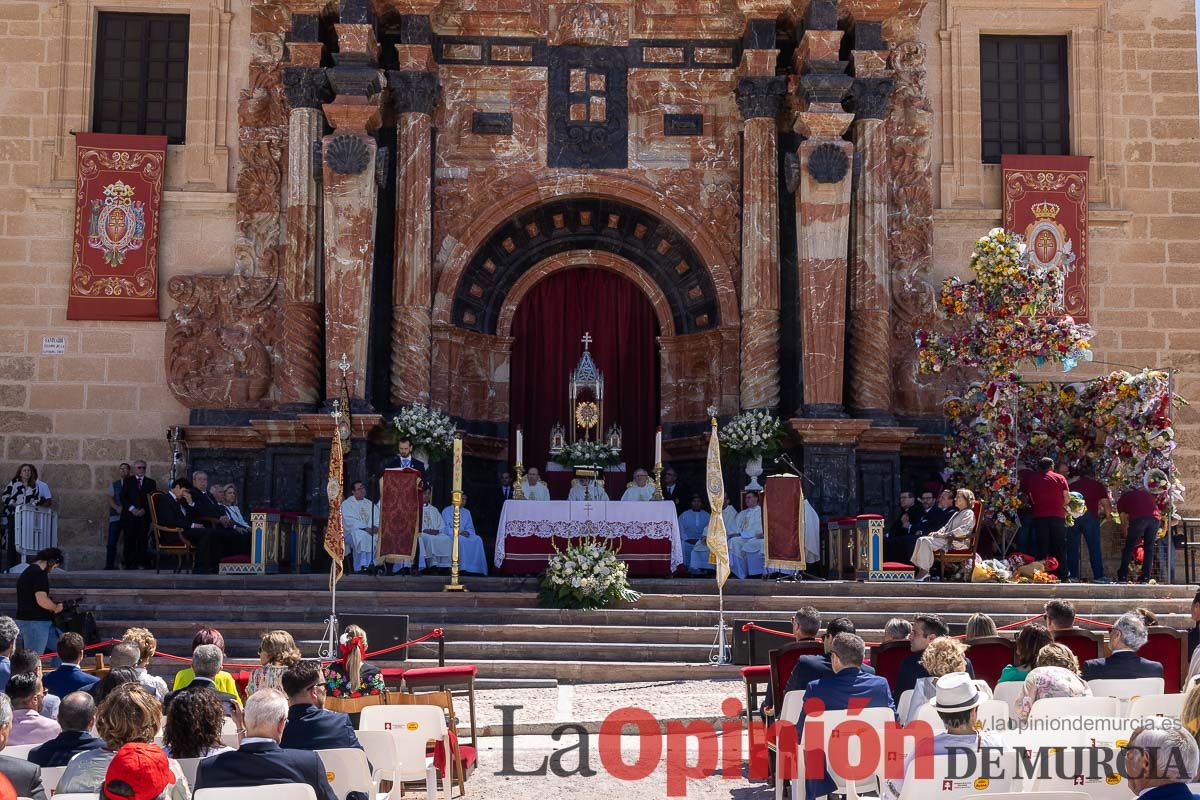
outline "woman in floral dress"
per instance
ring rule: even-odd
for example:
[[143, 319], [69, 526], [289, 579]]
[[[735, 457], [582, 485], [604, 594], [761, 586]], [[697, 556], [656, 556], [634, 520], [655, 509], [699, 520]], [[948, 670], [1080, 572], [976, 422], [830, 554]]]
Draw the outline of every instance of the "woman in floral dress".
[[246, 690], [247, 698], [260, 689], [265, 688], [281, 689], [280, 680], [283, 673], [289, 668], [301, 660], [301, 655], [290, 633], [279, 629], [262, 634], [259, 653], [262, 666], [251, 673]]
[[348, 698], [382, 694], [387, 690], [380, 669], [364, 661], [368, 645], [365, 631], [357, 625], [348, 625], [339, 641], [341, 660], [330, 664], [327, 669], [327, 692], [329, 697]]
[[1091, 690], [1086, 682], [1081, 679], [1078, 660], [1071, 650], [1061, 643], [1052, 643], [1045, 646], [1039, 651], [1035, 668], [1028, 674], [1014, 704], [1018, 722], [1025, 723], [1028, 719], [1032, 708], [1037, 700], [1056, 697], [1079, 697], [1092, 696]]

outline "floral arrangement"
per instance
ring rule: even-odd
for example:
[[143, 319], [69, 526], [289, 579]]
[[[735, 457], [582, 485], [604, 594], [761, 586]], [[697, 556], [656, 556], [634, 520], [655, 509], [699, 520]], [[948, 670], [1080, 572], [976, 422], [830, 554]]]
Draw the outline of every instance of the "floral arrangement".
[[436, 409], [414, 404], [401, 409], [392, 420], [392, 424], [400, 438], [408, 439], [415, 449], [424, 449], [432, 462], [448, 455], [452, 449], [456, 428], [448, 415]]
[[575, 468], [592, 466], [601, 467], [611, 466], [620, 463], [620, 453], [605, 442], [578, 440], [564, 446], [561, 452], [555, 456], [555, 460], [561, 464]]
[[629, 587], [627, 566], [617, 558], [617, 553], [604, 542], [594, 537], [581, 537], [570, 540], [565, 550], [555, 549], [549, 560], [548, 568], [540, 580], [539, 601], [544, 605], [563, 608], [592, 609], [605, 608], [618, 601], [635, 602], [641, 596]]
[[994, 559], [988, 560], [981, 560], [977, 556], [971, 578], [971, 582], [1007, 582], [1012, 578], [1012, 573], [1006, 562]]
[[720, 445], [726, 453], [748, 459], [763, 457], [772, 457], [777, 454], [784, 435], [783, 425], [778, 418], [764, 410], [744, 412], [731, 420], [720, 431]]
[[1069, 493], [1069, 498], [1067, 506], [1067, 514], [1065, 522], [1068, 527], [1073, 526], [1076, 520], [1087, 512], [1086, 501], [1081, 493], [1073, 491]]

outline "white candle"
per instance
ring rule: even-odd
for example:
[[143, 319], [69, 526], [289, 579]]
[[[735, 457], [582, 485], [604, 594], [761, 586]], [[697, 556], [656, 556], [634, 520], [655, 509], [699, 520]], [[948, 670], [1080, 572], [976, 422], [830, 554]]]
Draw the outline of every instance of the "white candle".
[[523, 464], [523, 430], [518, 426], [516, 432], [516, 457], [515, 462], [518, 464]]
[[656, 430], [655, 449], [655, 464], [662, 464], [662, 429], [660, 425]]
[[461, 492], [462, 486], [462, 439], [457, 437], [453, 440], [452, 481], [452, 491], [457, 492]]

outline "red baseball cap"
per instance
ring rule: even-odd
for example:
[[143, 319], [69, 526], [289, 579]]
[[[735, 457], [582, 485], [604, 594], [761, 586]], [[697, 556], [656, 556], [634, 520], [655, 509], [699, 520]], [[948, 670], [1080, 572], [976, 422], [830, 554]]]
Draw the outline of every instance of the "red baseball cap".
[[170, 768], [166, 754], [158, 745], [150, 743], [128, 743], [120, 748], [108, 766], [100, 796], [108, 800], [156, 800], [167, 786], [177, 781]]

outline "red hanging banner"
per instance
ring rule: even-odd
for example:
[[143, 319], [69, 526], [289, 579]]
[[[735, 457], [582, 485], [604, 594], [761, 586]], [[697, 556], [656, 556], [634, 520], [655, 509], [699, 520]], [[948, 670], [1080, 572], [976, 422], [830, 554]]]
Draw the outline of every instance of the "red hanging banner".
[[1087, 322], [1089, 315], [1088, 267], [1088, 180], [1089, 156], [1052, 156], [1002, 155], [1003, 228], [1024, 235], [1031, 258], [1039, 267], [1060, 268], [1069, 253], [1075, 257], [1065, 277], [1061, 307], [1078, 322]]
[[159, 320], [158, 283], [158, 232], [167, 143], [167, 136], [154, 136], [77, 133], [77, 184], [72, 268], [67, 313], [69, 320]]

